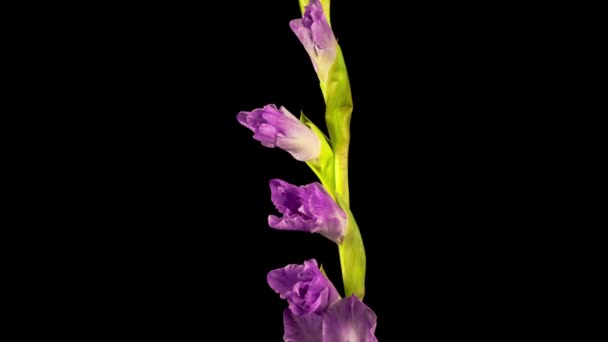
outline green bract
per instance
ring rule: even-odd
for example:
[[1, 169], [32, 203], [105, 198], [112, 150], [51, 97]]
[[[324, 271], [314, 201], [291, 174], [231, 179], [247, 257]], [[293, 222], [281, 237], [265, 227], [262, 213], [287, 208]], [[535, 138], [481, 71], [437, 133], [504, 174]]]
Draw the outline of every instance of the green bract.
[[301, 112], [300, 121], [308, 126], [318, 137], [321, 142], [321, 151], [317, 160], [307, 161], [307, 165], [313, 170], [323, 185], [335, 201], [335, 185], [334, 162], [334, 157], [332, 149], [326, 136], [320, 129]]

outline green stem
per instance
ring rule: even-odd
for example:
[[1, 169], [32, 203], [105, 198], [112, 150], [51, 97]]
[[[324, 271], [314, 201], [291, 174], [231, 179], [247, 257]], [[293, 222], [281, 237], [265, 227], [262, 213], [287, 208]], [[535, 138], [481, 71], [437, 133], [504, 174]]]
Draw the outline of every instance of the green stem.
[[335, 190], [337, 195], [343, 199], [345, 208], [350, 208], [349, 193], [348, 170], [348, 144], [342, 147], [341, 150], [334, 153], [335, 159], [334, 158], [335, 181]]
[[320, 85], [326, 102], [326, 112], [325, 116], [333, 151], [334, 193], [339, 205], [348, 214], [347, 226], [344, 239], [339, 245], [339, 253], [344, 285], [345, 296], [357, 295], [361, 300], [365, 293], [366, 256], [360, 231], [350, 209], [348, 173], [348, 158], [350, 138], [350, 123], [353, 107], [350, 85], [348, 75], [341, 50], [338, 45], [336, 58], [328, 76], [327, 82]]
[[365, 293], [365, 284], [364, 284], [366, 269], [366, 257], [363, 243], [358, 226], [350, 210], [348, 210], [349, 222], [349, 227], [345, 236], [343, 243], [339, 245], [339, 249], [344, 286], [345, 296], [355, 295], [362, 300]]

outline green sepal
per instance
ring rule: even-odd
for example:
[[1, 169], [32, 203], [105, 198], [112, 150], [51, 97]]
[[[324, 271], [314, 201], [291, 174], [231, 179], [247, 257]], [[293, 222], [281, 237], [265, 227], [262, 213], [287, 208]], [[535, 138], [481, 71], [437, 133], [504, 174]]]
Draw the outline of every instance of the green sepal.
[[329, 279], [327, 276], [327, 275], [324, 269], [322, 263], [320, 266], [320, 270], [323, 275], [327, 278]]
[[335, 174], [333, 166], [334, 158], [333, 152], [328, 139], [324, 133], [310, 120], [301, 111], [300, 121], [309, 127], [317, 136], [321, 142], [321, 148], [319, 157], [315, 160], [305, 162], [313, 171], [317, 176], [328, 192], [334, 199], [335, 184], [335, 180], [334, 178]]

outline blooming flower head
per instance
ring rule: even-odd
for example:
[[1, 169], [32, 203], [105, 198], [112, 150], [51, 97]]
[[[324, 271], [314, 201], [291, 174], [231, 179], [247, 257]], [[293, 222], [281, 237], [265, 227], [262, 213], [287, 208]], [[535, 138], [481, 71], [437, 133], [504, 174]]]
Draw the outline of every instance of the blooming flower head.
[[254, 132], [253, 138], [261, 142], [263, 146], [273, 148], [277, 146], [287, 151], [296, 159], [302, 161], [314, 160], [319, 156], [321, 148], [321, 142], [317, 135], [307, 126], [300, 121], [284, 107], [277, 108], [273, 103], [254, 110], [250, 112], [242, 111], [237, 115], [237, 121]]
[[342, 243], [346, 228], [347, 218], [346, 214], [335, 202], [325, 190], [321, 184], [316, 182], [303, 186], [299, 187], [278, 179], [272, 179], [270, 183], [271, 195], [271, 199], [275, 206], [284, 216], [280, 218], [274, 215], [269, 215], [268, 222], [270, 227], [281, 230], [289, 230], [304, 231], [312, 233], [319, 233], [337, 243]]
[[284, 342], [377, 342], [375, 335], [377, 317], [374, 312], [355, 296], [341, 299], [334, 286], [319, 269], [316, 260], [312, 259], [301, 265], [291, 265], [268, 272], [267, 281], [271, 288], [280, 294], [280, 298], [288, 300], [289, 306], [284, 312]]
[[312, 259], [302, 265], [292, 264], [282, 268], [274, 270], [268, 273], [267, 279], [268, 283], [272, 289], [279, 293], [281, 298], [287, 300], [289, 304], [289, 309], [293, 314], [302, 315], [312, 313], [319, 314], [325, 312], [330, 305], [338, 301], [340, 297], [337, 291], [333, 285], [323, 274], [318, 267], [316, 260]]
[[337, 42], [330, 26], [324, 14], [322, 4], [317, 0], [310, 0], [309, 5], [305, 7], [305, 12], [302, 18], [290, 21], [290, 27], [304, 46], [312, 61], [314, 67], [321, 81], [325, 83], [330, 69], [336, 57]]

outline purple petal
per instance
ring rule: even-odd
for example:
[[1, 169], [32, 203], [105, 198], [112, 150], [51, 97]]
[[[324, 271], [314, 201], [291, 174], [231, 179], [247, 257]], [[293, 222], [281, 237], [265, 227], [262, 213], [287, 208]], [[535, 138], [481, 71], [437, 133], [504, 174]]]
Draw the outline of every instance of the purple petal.
[[330, 307], [324, 316], [323, 321], [323, 342], [340, 342], [344, 341], [353, 342], [378, 342], [375, 336], [375, 332], [377, 321], [377, 317], [375, 313], [355, 296], [343, 299]]
[[313, 232], [314, 228], [310, 228], [315, 224], [310, 220], [312, 219], [307, 219], [300, 216], [286, 217], [280, 218], [274, 215], [269, 215], [268, 220], [268, 225], [273, 228], [278, 230], [299, 231]]
[[272, 148], [276, 146], [276, 143], [278, 131], [275, 126], [269, 125], [264, 123], [258, 126], [253, 137], [257, 140], [261, 142], [263, 146]]
[[298, 209], [301, 205], [301, 199], [300, 192], [298, 187], [279, 179], [271, 179], [269, 183], [271, 191], [271, 199], [276, 208], [283, 214], [288, 215], [292, 215], [298, 212]]
[[319, 314], [312, 313], [304, 315], [295, 315], [288, 309], [286, 309], [283, 314], [284, 322], [284, 341], [289, 342], [318, 342], [322, 341], [322, 318]]
[[320, 183], [312, 183], [307, 186], [306, 190], [310, 195], [306, 208], [307, 207], [313, 217], [319, 218], [323, 221], [317, 223], [324, 228], [318, 230], [318, 232], [333, 241], [341, 243], [345, 233], [347, 217], [345, 213], [327, 193]]
[[261, 109], [256, 109], [250, 112], [243, 111], [239, 112], [237, 116], [237, 120], [243, 125], [251, 130], [255, 130], [257, 127], [265, 122], [262, 117], [263, 109], [259, 108]]
[[[292, 289], [294, 285], [299, 281], [301, 281], [300, 275], [304, 270], [304, 265], [290, 264], [283, 268], [274, 270], [269, 272], [267, 276], [267, 281], [270, 287], [277, 293], [282, 294]], [[311, 261], [316, 265], [316, 260], [312, 259]]]
[[331, 29], [327, 23], [324, 19], [318, 20], [313, 22], [310, 28], [312, 35], [312, 39], [315, 43], [318, 49], [323, 50], [333, 48], [333, 44], [335, 44], [335, 38]]

